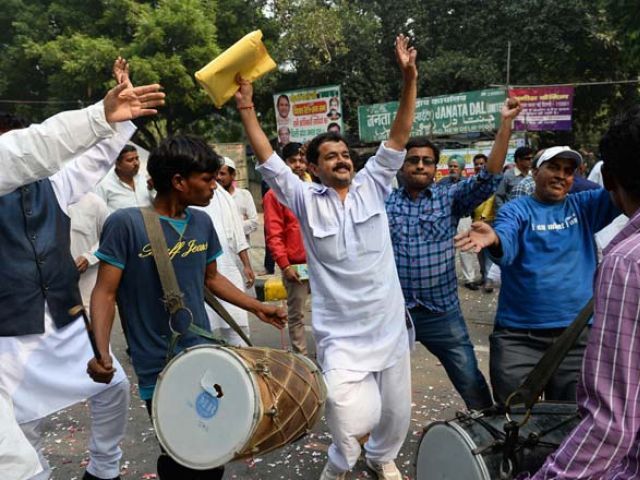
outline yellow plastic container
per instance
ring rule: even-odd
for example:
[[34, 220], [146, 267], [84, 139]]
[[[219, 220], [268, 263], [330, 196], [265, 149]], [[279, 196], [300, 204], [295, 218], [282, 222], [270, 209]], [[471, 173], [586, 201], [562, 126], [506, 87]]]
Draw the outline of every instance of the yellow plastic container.
[[277, 277], [269, 277], [265, 282], [263, 287], [264, 295], [264, 301], [273, 301], [284, 300], [288, 297], [283, 283], [281, 278]]
[[263, 34], [259, 29], [248, 34], [233, 45], [197, 72], [195, 74], [196, 79], [211, 98], [217, 108], [221, 108], [235, 93], [239, 89], [236, 80], [236, 75], [239, 74], [245, 79], [252, 82], [276, 67], [276, 64], [269, 55], [262, 41]]

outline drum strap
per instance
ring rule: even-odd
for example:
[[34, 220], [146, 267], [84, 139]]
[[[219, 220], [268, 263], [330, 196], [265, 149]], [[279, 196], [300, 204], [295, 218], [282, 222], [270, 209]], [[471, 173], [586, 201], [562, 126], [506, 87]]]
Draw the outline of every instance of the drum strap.
[[249, 347], [254, 346], [249, 338], [216, 297], [206, 286], [204, 290], [205, 301], [243, 340]]
[[517, 390], [510, 395], [507, 400], [507, 408], [511, 405], [517, 403], [524, 403], [527, 410], [530, 410], [536, 403], [550, 379], [575, 343], [590, 319], [592, 315], [594, 302], [592, 297], [575, 319], [558, 338], [556, 342], [548, 349], [537, 364]]
[[[159, 216], [152, 207], [145, 207], [140, 209], [142, 214], [145, 227], [150, 243], [153, 256], [158, 272], [164, 295], [163, 300], [166, 309], [170, 316], [170, 326], [172, 334], [167, 353], [167, 361], [173, 357], [179, 339], [186, 331], [178, 331], [172, 326], [171, 322], [179, 311], [185, 311], [192, 315], [189, 309], [184, 305], [183, 294], [180, 289], [175, 272], [168, 253], [168, 247], [162, 229]], [[187, 331], [212, 341], [218, 343], [224, 343], [210, 332], [194, 324], [191, 317]], [[223, 309], [222, 305], [218, 306]]]

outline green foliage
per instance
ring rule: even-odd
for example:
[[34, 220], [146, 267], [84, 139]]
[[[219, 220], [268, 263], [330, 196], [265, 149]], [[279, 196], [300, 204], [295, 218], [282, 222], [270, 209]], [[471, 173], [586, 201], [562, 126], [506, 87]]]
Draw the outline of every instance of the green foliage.
[[[140, 134], [144, 144], [152, 145], [165, 134], [180, 131], [198, 133], [218, 142], [241, 140], [242, 130], [232, 101], [218, 111], [194, 81], [193, 73], [248, 32], [261, 28], [269, 50], [280, 68], [256, 83], [255, 102], [266, 130], [274, 134], [273, 92], [329, 84], [342, 85], [344, 117], [348, 133], [357, 134], [357, 105], [394, 100], [399, 94], [400, 80], [393, 53], [393, 41], [399, 32], [410, 34], [419, 52], [419, 96], [430, 96], [483, 88], [506, 82], [507, 42], [511, 42], [510, 84], [564, 83], [637, 78], [640, 71], [640, 4], [635, 0], [521, 0], [514, 2], [491, 0], [205, 0], [4, 0], [0, 22], [0, 99], [71, 101], [67, 104], [17, 106], [19, 113], [38, 120], [58, 110], [97, 100], [111, 84], [110, 65], [118, 53], [130, 59], [134, 83], [161, 82], [168, 93], [168, 103], [159, 117], [141, 123]], [[592, 148], [612, 114], [638, 100], [638, 84], [580, 87], [576, 89], [573, 133], [559, 135], [540, 134], [540, 142], [563, 141]]]

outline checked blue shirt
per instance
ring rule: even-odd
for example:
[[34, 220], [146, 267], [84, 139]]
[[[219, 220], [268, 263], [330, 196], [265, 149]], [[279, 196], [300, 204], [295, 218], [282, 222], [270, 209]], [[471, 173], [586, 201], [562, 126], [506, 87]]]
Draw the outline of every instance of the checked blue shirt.
[[494, 193], [502, 177], [500, 174], [492, 174], [483, 169], [479, 174], [451, 185], [432, 184], [419, 194], [414, 201], [403, 188], [395, 189], [386, 201], [386, 206], [396, 264], [407, 308], [421, 306], [433, 312], [443, 313], [455, 309], [459, 305], [455, 267], [455, 251], [453, 241], [460, 217], [470, 216], [474, 209]]

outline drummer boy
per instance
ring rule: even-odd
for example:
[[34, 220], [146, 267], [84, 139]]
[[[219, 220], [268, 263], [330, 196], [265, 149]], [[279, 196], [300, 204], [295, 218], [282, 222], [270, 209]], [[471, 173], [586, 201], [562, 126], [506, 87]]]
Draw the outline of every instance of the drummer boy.
[[[148, 170], [157, 193], [152, 207], [158, 215], [185, 306], [192, 312], [194, 325], [206, 330], [211, 330], [204, 307], [203, 290], [205, 286], [220, 298], [254, 314], [261, 320], [280, 329], [286, 324], [286, 314], [281, 309], [261, 303], [237, 288], [217, 271], [216, 258], [223, 253], [209, 215], [188, 206], [207, 206], [216, 189], [216, 174], [222, 163], [221, 158], [201, 138], [180, 135], [165, 139], [151, 154], [148, 163]], [[109, 351], [109, 342], [117, 301], [130, 349], [133, 366], [138, 378], [140, 395], [150, 412], [153, 393], [158, 375], [165, 365], [171, 336], [168, 313], [163, 302], [163, 291], [140, 208], [126, 208], [114, 212], [105, 223], [97, 256], [100, 260], [98, 279], [91, 298], [91, 316], [100, 359], [92, 358], [88, 365], [88, 373], [95, 382], [110, 383], [115, 371]], [[222, 479], [224, 467], [203, 471], [192, 470], [179, 464], [163, 452], [158, 458], [157, 469], [160, 480]], [[182, 349], [207, 341], [188, 331], [179, 339], [177, 348]]]

